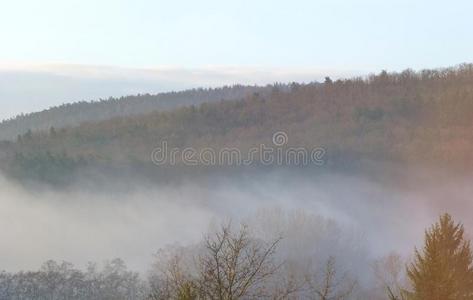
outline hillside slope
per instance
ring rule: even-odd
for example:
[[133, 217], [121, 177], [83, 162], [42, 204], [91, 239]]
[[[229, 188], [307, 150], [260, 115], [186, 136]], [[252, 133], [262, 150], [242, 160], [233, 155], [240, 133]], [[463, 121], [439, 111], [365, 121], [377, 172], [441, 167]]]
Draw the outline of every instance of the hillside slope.
[[[325, 149], [325, 164], [329, 166], [344, 167], [370, 161], [391, 162], [403, 165], [416, 164], [449, 168], [472, 169], [473, 162], [473, 65], [463, 65], [455, 68], [417, 72], [409, 71], [389, 74], [385, 72], [362, 79], [356, 78], [321, 84], [292, 85], [290, 91], [282, 91], [274, 86], [269, 94], [253, 94], [237, 101], [228, 101], [181, 108], [165, 112], [157, 112], [127, 117], [119, 117], [100, 122], [83, 124], [77, 127], [50, 132], [23, 135], [18, 142], [9, 144], [8, 170], [17, 176], [33, 177], [51, 173], [66, 174], [83, 165], [141, 165], [152, 166], [152, 152], [165, 141], [168, 147], [182, 149], [191, 147], [199, 153], [208, 148], [218, 151], [222, 149], [232, 147], [244, 152], [261, 144], [271, 145], [274, 132], [283, 131], [289, 138], [284, 147], [292, 146], [307, 149], [318, 147]], [[179, 157], [174, 165], [185, 165]]]
[[18, 135], [24, 134], [30, 130], [34, 131], [49, 130], [51, 127], [60, 128], [72, 126], [76, 126], [84, 122], [90, 122], [106, 120], [118, 116], [127, 116], [136, 115], [159, 110], [168, 110], [187, 105], [198, 105], [205, 102], [214, 102], [222, 100], [232, 100], [241, 99], [250, 94], [257, 93], [268, 93], [268, 87], [247, 86], [235, 85], [235, 86], [212, 89], [196, 89], [177, 92], [163, 93], [154, 95], [144, 94], [146, 95], [129, 96], [104, 100], [88, 102], [84, 101], [70, 104], [66, 104], [39, 112], [18, 116], [0, 123], [0, 140], [12, 140], [16, 139]]

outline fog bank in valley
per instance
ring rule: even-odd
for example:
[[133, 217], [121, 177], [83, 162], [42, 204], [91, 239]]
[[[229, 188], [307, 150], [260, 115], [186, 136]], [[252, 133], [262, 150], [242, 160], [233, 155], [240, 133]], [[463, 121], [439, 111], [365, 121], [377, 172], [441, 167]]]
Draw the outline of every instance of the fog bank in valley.
[[167, 184], [152, 186], [132, 183], [136, 188], [130, 191], [95, 191], [78, 186], [66, 191], [44, 190], [39, 191], [24, 187], [4, 177], [0, 177], [0, 225], [3, 229], [0, 233], [0, 266], [8, 271], [37, 269], [47, 259], [70, 261], [80, 267], [91, 261], [101, 261], [117, 257], [123, 258], [132, 270], [147, 271], [157, 249], [174, 244], [186, 245], [197, 243], [211, 227], [224, 221], [248, 223], [255, 234], [264, 237], [283, 235], [281, 250], [294, 256], [307, 255], [336, 255], [349, 269], [363, 263], [368, 272], [368, 262], [394, 251], [407, 256], [422, 242], [424, 228], [436, 220], [438, 214], [448, 211], [465, 223], [467, 231], [471, 228], [468, 217], [472, 189], [467, 180], [422, 185], [415, 188], [401, 188], [353, 176], [331, 175], [307, 178], [300, 175], [274, 172], [261, 176], [249, 176], [244, 179], [226, 178], [212, 178], [178, 184]]

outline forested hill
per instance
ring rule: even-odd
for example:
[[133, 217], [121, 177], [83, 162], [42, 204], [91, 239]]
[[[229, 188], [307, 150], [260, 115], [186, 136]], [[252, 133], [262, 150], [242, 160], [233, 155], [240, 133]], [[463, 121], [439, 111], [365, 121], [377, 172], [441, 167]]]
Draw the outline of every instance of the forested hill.
[[324, 84], [293, 84], [290, 88], [282, 91], [276, 87], [271, 87], [271, 92], [264, 94], [253, 93], [241, 100], [218, 102], [126, 117], [119, 117], [95, 123], [85, 123], [76, 127], [24, 135], [14, 143], [3, 145], [9, 158], [2, 163], [9, 173], [17, 177], [44, 177], [53, 174], [60, 174], [59, 178], [84, 165], [137, 165], [153, 167], [151, 152], [166, 141], [169, 148], [176, 147], [180, 149], [191, 147], [199, 151], [208, 148], [216, 150], [232, 147], [245, 151], [260, 144], [271, 145], [274, 131], [282, 131], [289, 137], [286, 146], [307, 148], [322, 147], [326, 150], [325, 165], [340, 167], [372, 161], [391, 162], [398, 164], [416, 164], [473, 170], [473, 65], [463, 65], [454, 68], [414, 72], [409, 70], [399, 73], [384, 72], [366, 77], [334, 81], [327, 79]]
[[39, 112], [18, 116], [0, 123], [0, 140], [13, 140], [29, 131], [48, 130], [52, 127], [56, 128], [60, 128], [79, 125], [84, 122], [91, 122], [105, 120], [119, 116], [125, 116], [136, 115], [159, 110], [168, 110], [187, 105], [198, 105], [205, 102], [214, 102], [222, 100], [232, 100], [241, 99], [250, 94], [257, 93], [266, 93], [271, 89], [268, 87], [263, 87], [235, 85], [212, 89], [195, 89], [178, 92], [172, 92], [153, 95], [148, 94], [115, 98], [104, 100], [88, 102], [84, 101], [70, 104], [66, 104]]

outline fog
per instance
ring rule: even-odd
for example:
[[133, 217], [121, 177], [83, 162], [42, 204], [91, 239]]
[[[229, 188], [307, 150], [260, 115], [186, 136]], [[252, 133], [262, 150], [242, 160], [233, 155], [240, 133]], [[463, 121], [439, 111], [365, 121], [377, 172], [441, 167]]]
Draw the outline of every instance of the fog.
[[8, 271], [37, 269], [47, 259], [70, 261], [80, 267], [91, 261], [99, 262], [116, 257], [124, 258], [130, 268], [142, 272], [147, 270], [157, 250], [168, 245], [190, 245], [199, 241], [210, 227], [224, 221], [245, 222], [258, 234], [265, 237], [280, 235], [284, 237], [281, 250], [299, 257], [302, 253], [318, 255], [334, 255], [347, 263], [347, 268], [363, 265], [368, 273], [370, 261], [394, 251], [407, 256], [422, 242], [424, 229], [437, 219], [439, 214], [448, 210], [469, 229], [468, 217], [471, 206], [468, 199], [472, 189], [467, 180], [406, 185], [390, 184], [351, 175], [326, 175], [307, 178], [301, 175], [274, 172], [259, 176], [248, 176], [243, 179], [224, 177], [152, 186], [133, 182], [134, 188], [128, 192], [107, 190], [94, 191], [78, 185], [66, 191], [28, 189], [0, 176], [0, 225], [3, 229], [0, 233], [0, 266]]

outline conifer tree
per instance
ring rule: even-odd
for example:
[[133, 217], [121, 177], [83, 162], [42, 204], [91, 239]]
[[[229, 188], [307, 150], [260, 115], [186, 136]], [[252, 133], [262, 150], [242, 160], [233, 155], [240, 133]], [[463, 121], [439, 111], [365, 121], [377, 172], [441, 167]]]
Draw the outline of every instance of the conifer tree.
[[421, 300], [456, 300], [473, 299], [473, 275], [472, 254], [469, 240], [464, 239], [464, 227], [459, 222], [457, 225], [449, 214], [445, 214], [440, 217], [439, 221], [426, 231], [425, 236], [425, 244], [421, 252], [416, 249], [415, 257], [413, 263], [408, 266], [407, 273], [413, 289], [409, 296], [410, 299]]

